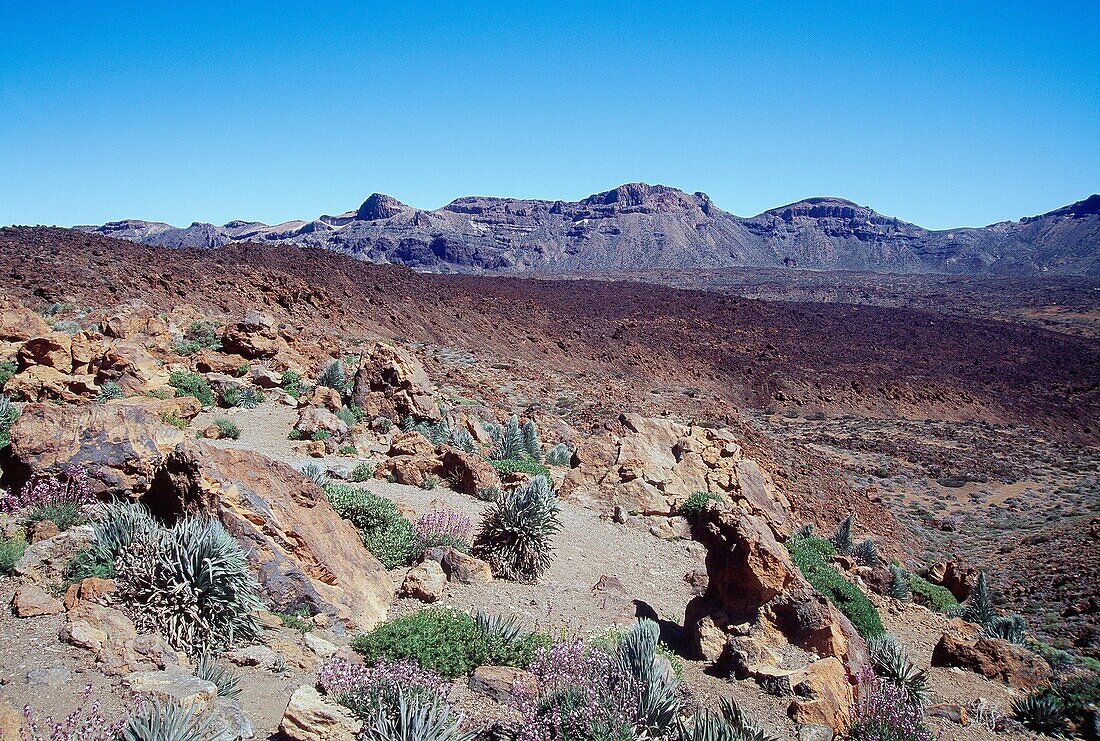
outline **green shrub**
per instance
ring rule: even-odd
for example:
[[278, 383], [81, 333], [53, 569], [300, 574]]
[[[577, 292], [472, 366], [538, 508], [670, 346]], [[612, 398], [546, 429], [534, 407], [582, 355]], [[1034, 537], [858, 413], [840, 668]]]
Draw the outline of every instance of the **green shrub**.
[[980, 571], [978, 577], [976, 585], [965, 602], [961, 604], [958, 612], [959, 616], [966, 620], [984, 626], [989, 625], [996, 616], [993, 606], [991, 593], [985, 571]]
[[330, 362], [317, 376], [316, 380], [317, 386], [324, 386], [335, 389], [342, 397], [350, 391], [350, 386], [348, 377], [346, 371], [342, 362], [337, 359]]
[[719, 494], [707, 491], [698, 491], [691, 494], [687, 500], [677, 508], [677, 514], [690, 519], [698, 515], [706, 504], [711, 501], [722, 503], [727, 501], [726, 498]]
[[21, 536], [6, 538], [0, 538], [0, 575], [5, 575], [11, 572], [15, 565], [23, 555], [28, 545], [25, 539]]
[[820, 538], [791, 538], [786, 544], [794, 562], [809, 582], [832, 602], [853, 624], [859, 634], [866, 640], [883, 635], [885, 631], [879, 614], [874, 606], [861, 590], [842, 576], [835, 568], [826, 561], [823, 555], [832, 549], [832, 545]]
[[298, 398], [305, 390], [301, 375], [295, 371], [287, 369], [281, 376], [280, 385], [285, 392], [294, 398]]
[[87, 578], [112, 579], [116, 577], [113, 558], [109, 561], [104, 561], [99, 553], [94, 549], [81, 549], [70, 560], [63, 571], [63, 577], [66, 585], [79, 583]]
[[561, 529], [558, 503], [546, 477], [538, 476], [516, 490], [501, 493], [496, 504], [486, 512], [474, 542], [473, 553], [488, 562], [497, 576], [533, 584], [551, 564], [553, 550], [553, 539]]
[[360, 462], [352, 470], [350, 474], [350, 480], [353, 482], [363, 482], [373, 480], [375, 471], [375, 465], [370, 462]]
[[192, 355], [203, 349], [221, 350], [222, 346], [221, 338], [217, 334], [218, 324], [211, 321], [198, 321], [191, 324], [184, 336], [175, 343], [176, 352], [182, 355]]
[[308, 608], [302, 607], [288, 613], [274, 613], [281, 621], [283, 626], [303, 633], [311, 631], [315, 625], [310, 618], [310, 614]]
[[356, 636], [352, 641], [352, 647], [363, 655], [369, 663], [383, 658], [392, 661], [410, 659], [448, 679], [468, 674], [479, 666], [487, 664], [525, 668], [534, 658], [538, 649], [548, 647], [551, 639], [545, 634], [500, 629], [513, 623], [480, 617], [476, 619], [465, 613], [450, 609], [430, 608], [399, 618], [368, 633]]
[[942, 586], [934, 585], [918, 575], [910, 573], [908, 577], [910, 587], [914, 601], [936, 611], [947, 612], [958, 608], [958, 602], [952, 593]]
[[358, 450], [355, 445], [351, 444], [346, 444], [338, 447], [337, 453], [342, 456], [352, 457], [358, 454]]
[[230, 420], [222, 418], [213, 420], [215, 425], [219, 431], [220, 437], [224, 439], [236, 440], [240, 438], [241, 431], [238, 425]]
[[1065, 730], [1071, 722], [1080, 728], [1095, 722], [1095, 714], [1100, 706], [1100, 673], [1093, 671], [1083, 671], [1059, 676], [1047, 687], [1037, 690], [1013, 703], [1014, 716], [1032, 730], [1054, 735], [1053, 729]]
[[17, 373], [18, 367], [14, 361], [0, 361], [0, 391], [6, 385], [7, 381]]
[[401, 515], [392, 501], [362, 489], [340, 484], [330, 484], [325, 490], [326, 496], [338, 515], [348, 520], [359, 529], [364, 545], [387, 568], [395, 568], [410, 563], [414, 533], [412, 524]]
[[288, 435], [288, 439], [295, 441], [303, 439], [302, 433], [297, 429], [291, 429]]
[[512, 459], [491, 460], [490, 463], [497, 471], [500, 476], [504, 477], [514, 473], [522, 473], [537, 477], [540, 476], [550, 479], [550, 473], [548, 468], [542, 464], [530, 459]]
[[357, 421], [356, 417], [352, 411], [347, 407], [341, 407], [335, 414], [335, 416], [346, 424], [349, 428], [355, 425]]
[[323, 429], [319, 429], [311, 435], [310, 439], [314, 441], [321, 441], [331, 439], [332, 435], [330, 431]]
[[208, 384], [204, 378], [196, 374], [183, 371], [176, 371], [169, 376], [169, 385], [175, 388], [175, 397], [191, 396], [197, 399], [204, 407], [213, 406], [215, 402], [213, 394]]

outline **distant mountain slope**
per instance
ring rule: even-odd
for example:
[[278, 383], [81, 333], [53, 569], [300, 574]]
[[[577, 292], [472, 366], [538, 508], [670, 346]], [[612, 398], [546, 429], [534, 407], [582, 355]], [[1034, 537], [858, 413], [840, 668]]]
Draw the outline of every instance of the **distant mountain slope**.
[[270, 226], [257, 222], [233, 221], [221, 226], [199, 223], [181, 229], [164, 223], [131, 220], [75, 228], [118, 238], [173, 247], [214, 247], [244, 241], [289, 243], [332, 250], [379, 263], [394, 263], [437, 272], [638, 270], [656, 268], [787, 267], [904, 273], [1100, 275], [1100, 194], [1043, 215], [977, 228], [930, 231], [839, 198], [810, 198], [745, 219], [721, 210], [703, 193], [688, 194], [667, 186], [633, 183], [574, 202], [464, 197], [434, 211], [418, 210], [384, 194], [372, 194], [357, 211]]

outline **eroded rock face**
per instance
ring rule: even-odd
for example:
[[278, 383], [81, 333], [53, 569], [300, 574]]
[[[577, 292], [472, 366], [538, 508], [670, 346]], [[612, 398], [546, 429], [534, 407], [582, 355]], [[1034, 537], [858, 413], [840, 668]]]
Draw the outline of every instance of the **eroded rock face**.
[[147, 490], [154, 474], [168, 455], [186, 437], [182, 431], [163, 422], [162, 415], [171, 412], [185, 418], [199, 411], [193, 399], [162, 400], [138, 396], [101, 405], [77, 406], [61, 406], [53, 404], [27, 404], [12, 429], [12, 454], [17, 463], [29, 473], [41, 474], [56, 473], [71, 465], [85, 467], [93, 485], [106, 492], [117, 495], [140, 494]]
[[739, 638], [749, 636], [762, 646], [791, 644], [824, 658], [837, 657], [852, 677], [870, 661], [866, 646], [849, 621], [808, 583], [791, 560], [786, 548], [777, 541], [767, 522], [738, 508], [709, 504], [700, 516], [697, 536], [706, 547], [707, 586], [704, 593], [690, 602], [685, 614], [685, 628], [697, 654], [716, 664], [725, 664], [733, 660], [733, 653], [739, 649]]
[[279, 727], [280, 734], [291, 741], [356, 741], [363, 725], [348, 709], [327, 700], [312, 686], [303, 685], [294, 692], [285, 711]]
[[249, 554], [250, 565], [255, 569], [266, 598], [282, 611], [306, 605], [311, 611], [333, 615], [366, 631], [384, 620], [393, 594], [393, 585], [384, 567], [365, 549], [355, 528], [332, 510], [321, 489], [288, 465], [248, 451], [218, 449], [203, 442], [187, 441], [169, 455], [144, 501], [154, 513], [167, 518], [183, 513], [208, 512], [218, 517]]
[[955, 618], [949, 624], [933, 651], [931, 666], [960, 667], [1019, 689], [1029, 690], [1049, 683], [1052, 673], [1050, 666], [1040, 657], [1021, 647], [1004, 640], [985, 637], [977, 626]]
[[378, 341], [363, 354], [360, 368], [356, 374], [352, 396], [353, 402], [363, 408], [370, 418], [381, 416], [397, 421], [407, 416], [435, 420], [439, 418], [439, 412], [428, 376], [419, 360], [410, 353]]
[[50, 332], [50, 327], [41, 316], [10, 297], [4, 297], [4, 308], [0, 309], [0, 342], [23, 342], [33, 337], [45, 335]]
[[746, 511], [765, 517], [776, 527], [786, 530], [790, 503], [774, 487], [756, 462], [743, 457], [740, 444], [729, 430], [683, 425], [667, 419], [642, 417], [635, 414], [623, 414], [619, 420], [619, 433], [606, 432], [583, 441], [576, 450], [573, 467], [562, 482], [560, 495], [593, 508], [612, 510], [617, 506], [630, 513], [667, 515], [696, 491], [723, 492]]
[[490, 463], [480, 456], [466, 453], [448, 446], [443, 446], [441, 458], [441, 473], [443, 478], [451, 483], [455, 490], [474, 496], [484, 489], [494, 486], [499, 486], [500, 478], [496, 470]]
[[250, 359], [269, 359], [289, 349], [285, 340], [280, 336], [277, 322], [270, 316], [250, 311], [240, 320], [227, 326], [223, 332], [222, 341], [224, 351]]

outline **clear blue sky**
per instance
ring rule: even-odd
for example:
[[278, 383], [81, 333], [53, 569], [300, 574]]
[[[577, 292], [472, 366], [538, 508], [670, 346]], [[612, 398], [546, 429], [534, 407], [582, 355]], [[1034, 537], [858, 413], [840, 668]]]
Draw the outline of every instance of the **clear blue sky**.
[[743, 216], [812, 195], [839, 195], [931, 228], [981, 224], [1043, 212], [1100, 191], [1100, 6], [1099, 2], [797, 3], [503, 3], [335, 2], [304, 10], [296, 3], [0, 2], [0, 223], [92, 224], [132, 216], [180, 224], [241, 218], [275, 222], [353, 209], [373, 191], [385, 192], [418, 207], [435, 208], [463, 194], [575, 199], [632, 180], [709, 192], [718, 206]]

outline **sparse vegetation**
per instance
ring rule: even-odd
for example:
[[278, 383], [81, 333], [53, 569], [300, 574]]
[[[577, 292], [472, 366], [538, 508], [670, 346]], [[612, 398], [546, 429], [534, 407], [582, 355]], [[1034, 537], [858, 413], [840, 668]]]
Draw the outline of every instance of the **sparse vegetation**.
[[545, 462], [549, 465], [556, 466], [567, 466], [571, 465], [573, 451], [564, 443], [558, 443], [547, 453]]
[[124, 398], [125, 394], [119, 384], [113, 381], [106, 381], [101, 384], [96, 397], [96, 403], [103, 404], [113, 400]]
[[927, 671], [916, 668], [909, 659], [904, 650], [893, 636], [887, 634], [867, 641], [875, 673], [880, 679], [892, 683], [906, 692], [913, 704], [924, 705], [927, 699]]
[[891, 575], [891, 582], [889, 590], [890, 596], [896, 599], [903, 600], [909, 600], [912, 595], [908, 579], [904, 571], [896, 565], [892, 564], [889, 568]]
[[218, 418], [213, 421], [219, 432], [219, 436], [224, 439], [236, 440], [240, 438], [241, 431], [238, 425], [232, 421], [224, 418]]
[[300, 472], [314, 483], [323, 488], [329, 486], [331, 480], [326, 471], [320, 465], [313, 463], [309, 463], [302, 467]]
[[727, 501], [725, 497], [717, 493], [706, 491], [698, 491], [691, 494], [686, 501], [677, 508], [677, 514], [690, 519], [696, 517], [702, 510], [707, 503], [712, 501], [722, 503]]
[[415, 525], [412, 549], [412, 558], [417, 559], [429, 549], [439, 547], [452, 547], [464, 553], [469, 552], [471, 546], [470, 541], [472, 526], [468, 518], [452, 510], [442, 509], [429, 512], [419, 517]]
[[23, 555], [28, 545], [25, 539], [22, 535], [16, 535], [11, 537], [0, 537], [0, 576], [10, 573], [14, 566]]
[[9, 360], [0, 361], [0, 390], [2, 390], [6, 384], [8, 380], [16, 374], [18, 370], [17, 364], [13, 361]]
[[949, 590], [941, 586], [932, 584], [922, 577], [911, 572], [908, 576], [908, 582], [914, 601], [936, 611], [947, 613], [959, 607], [957, 600]]
[[353, 482], [365, 482], [374, 479], [375, 465], [370, 462], [360, 462], [351, 470], [350, 479]]
[[280, 383], [281, 389], [294, 398], [298, 398], [305, 390], [301, 374], [293, 370], [288, 369], [282, 373]]
[[872, 639], [885, 633], [878, 611], [862, 591], [842, 576], [827, 560], [836, 550], [831, 542], [818, 538], [792, 538], [786, 544], [794, 562], [812, 585], [820, 592], [830, 599], [851, 622], [865, 640]]
[[11, 428], [19, 416], [19, 411], [6, 395], [0, 394], [0, 450], [2, 450], [10, 445], [10, 432]]
[[212, 321], [198, 321], [191, 324], [188, 329], [181, 338], [176, 341], [175, 348], [176, 352], [181, 355], [190, 356], [204, 349], [219, 350], [223, 347], [221, 339], [217, 332], [218, 324]]
[[342, 360], [336, 359], [329, 362], [318, 375], [315, 380], [317, 385], [331, 388], [339, 393], [342, 397], [350, 392], [350, 385], [348, 376]]

